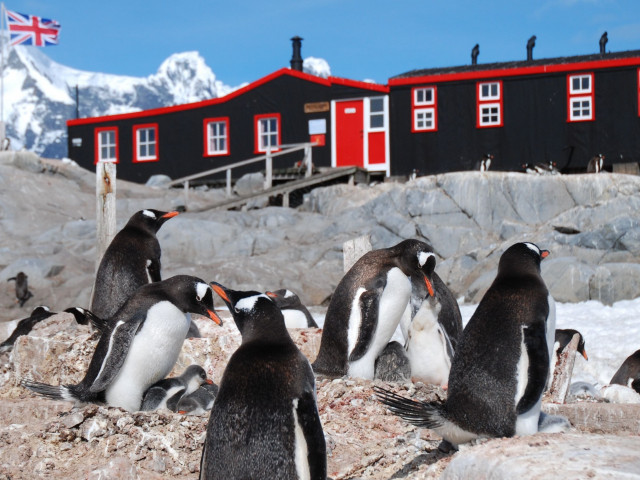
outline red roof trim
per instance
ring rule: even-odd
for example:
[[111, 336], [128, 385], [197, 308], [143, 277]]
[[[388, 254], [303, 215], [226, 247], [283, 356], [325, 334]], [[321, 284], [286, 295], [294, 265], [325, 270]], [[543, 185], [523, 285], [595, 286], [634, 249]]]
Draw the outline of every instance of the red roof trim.
[[282, 68], [266, 76], [224, 96], [197, 102], [128, 113], [96, 117], [66, 120], [67, 126], [83, 125], [127, 119], [132, 119], [178, 112], [216, 104], [224, 103], [247, 92], [267, 83], [270, 81], [283, 75], [287, 75], [329, 87], [333, 84], [338, 85], [342, 85], [388, 93], [388, 87], [384, 85], [372, 84], [367, 82], [363, 82], [335, 77], [330, 77], [327, 79], [288, 68]]
[[613, 68], [627, 66], [636, 66], [640, 65], [640, 57], [627, 58], [559, 64], [489, 70], [479, 70], [454, 73], [448, 73], [392, 79], [389, 80], [389, 86], [396, 86], [409, 85], [421, 83], [433, 83], [466, 80], [476, 80], [527, 75], [537, 75], [547, 73], [559, 73], [586, 70], [594, 70], [608, 68]]

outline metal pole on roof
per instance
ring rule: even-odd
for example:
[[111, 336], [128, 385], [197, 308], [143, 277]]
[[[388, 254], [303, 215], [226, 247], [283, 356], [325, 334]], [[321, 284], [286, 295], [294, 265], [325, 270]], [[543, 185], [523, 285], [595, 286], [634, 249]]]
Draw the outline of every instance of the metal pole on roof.
[[5, 48], [5, 8], [4, 3], [0, 3], [0, 143], [0, 149], [4, 149], [5, 130], [4, 115], [4, 90], [5, 56], [4, 52]]

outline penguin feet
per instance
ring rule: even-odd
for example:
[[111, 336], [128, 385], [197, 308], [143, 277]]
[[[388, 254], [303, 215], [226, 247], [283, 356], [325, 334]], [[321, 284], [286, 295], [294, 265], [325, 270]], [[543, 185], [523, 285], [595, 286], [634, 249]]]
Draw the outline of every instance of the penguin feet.
[[571, 427], [571, 425], [569, 421], [566, 417], [558, 415], [549, 415], [541, 411], [540, 414], [538, 424], [538, 433], [559, 433], [568, 431]]
[[458, 447], [448, 441], [443, 439], [439, 445], [438, 446], [438, 451], [439, 451], [445, 454], [454, 453], [458, 451]]

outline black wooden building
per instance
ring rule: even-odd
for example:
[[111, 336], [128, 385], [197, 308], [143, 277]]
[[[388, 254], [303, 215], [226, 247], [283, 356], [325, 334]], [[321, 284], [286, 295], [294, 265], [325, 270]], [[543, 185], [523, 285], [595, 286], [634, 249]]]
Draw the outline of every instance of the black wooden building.
[[638, 162], [640, 158], [640, 50], [625, 52], [465, 66], [411, 71], [389, 79], [391, 131], [391, 174], [405, 175], [415, 169], [424, 174], [473, 169], [485, 153], [493, 155], [491, 170], [522, 171], [522, 165], [554, 162], [559, 170], [565, 172], [584, 172], [590, 158], [599, 153], [606, 155], [605, 165]]

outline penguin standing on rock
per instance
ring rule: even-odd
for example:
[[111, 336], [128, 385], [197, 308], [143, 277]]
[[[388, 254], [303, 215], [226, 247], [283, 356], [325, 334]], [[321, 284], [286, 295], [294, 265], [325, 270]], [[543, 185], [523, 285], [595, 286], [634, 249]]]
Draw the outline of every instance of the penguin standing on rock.
[[157, 282], [161, 280], [161, 250], [156, 234], [162, 225], [171, 218], [178, 215], [177, 211], [166, 212], [150, 209], [145, 209], [134, 214], [123, 228], [115, 236], [105, 252], [99, 266], [93, 290], [90, 310], [98, 317], [106, 320], [111, 318], [133, 293], [138, 287], [151, 282]]
[[[507, 249], [500, 258], [497, 276], [479, 304], [464, 330], [453, 360], [449, 377], [447, 402], [416, 402], [380, 388], [376, 389], [380, 400], [395, 413], [413, 424], [432, 429], [455, 446], [480, 437], [504, 437], [537, 433], [541, 417], [541, 401], [549, 373], [550, 357], [555, 331], [555, 304], [540, 274], [540, 261], [550, 253], [532, 243], [527, 242], [516, 244]], [[558, 431], [568, 426], [568, 421], [563, 417], [544, 416], [545, 431]]]
[[412, 239], [403, 241], [393, 247], [370, 251], [363, 255], [343, 277], [332, 296], [325, 319], [319, 352], [313, 365], [315, 373], [336, 377], [346, 375], [373, 380], [376, 359], [388, 344], [410, 301], [412, 292], [412, 282], [410, 277], [414, 275], [422, 280], [430, 295], [434, 294], [431, 280], [422, 271], [423, 267], [432, 272], [435, 266], [435, 257], [432, 247], [421, 241]]
[[287, 289], [281, 289], [279, 290], [266, 292], [267, 296], [271, 297], [276, 304], [281, 310], [283, 314], [287, 328], [319, 328], [309, 311], [300, 300], [298, 296], [293, 292]]
[[229, 289], [212, 282], [213, 289], [225, 301], [241, 334], [242, 343], [228, 361], [210, 415], [200, 468], [200, 479], [296, 479], [325, 480], [327, 472], [325, 439], [317, 408], [314, 374], [307, 359], [297, 348], [286, 329], [281, 311], [267, 295], [257, 292], [242, 292]]
[[11, 277], [6, 281], [15, 281], [15, 287], [16, 301], [22, 308], [26, 302], [33, 296], [33, 293], [29, 290], [28, 285], [28, 276], [23, 272], [19, 272], [15, 277]]
[[214, 311], [213, 292], [209, 285], [196, 277], [181, 275], [162, 281], [141, 286], [118, 311], [108, 329], [103, 332], [97, 345], [85, 376], [79, 384], [55, 386], [23, 379], [22, 385], [39, 394], [53, 399], [83, 402], [103, 403], [130, 411], [139, 411], [144, 392], [156, 382], [166, 377], [176, 362], [189, 327], [188, 312], [204, 315], [221, 324], [220, 319]]

